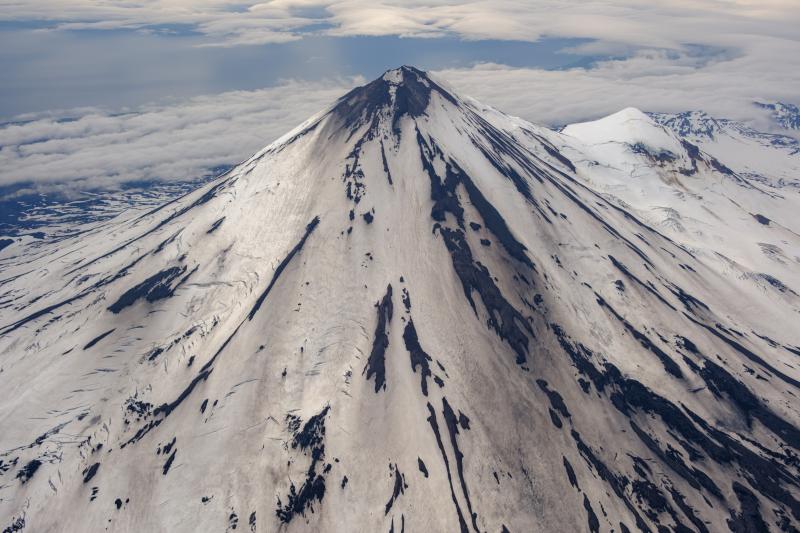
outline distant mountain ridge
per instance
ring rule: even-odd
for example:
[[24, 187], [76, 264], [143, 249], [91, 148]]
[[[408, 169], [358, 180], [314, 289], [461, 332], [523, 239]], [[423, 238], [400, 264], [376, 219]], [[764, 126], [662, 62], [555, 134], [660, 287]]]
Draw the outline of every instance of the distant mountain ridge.
[[790, 130], [800, 130], [800, 107], [790, 103], [775, 102], [771, 103], [755, 102], [756, 106], [769, 111], [772, 118], [780, 127]]

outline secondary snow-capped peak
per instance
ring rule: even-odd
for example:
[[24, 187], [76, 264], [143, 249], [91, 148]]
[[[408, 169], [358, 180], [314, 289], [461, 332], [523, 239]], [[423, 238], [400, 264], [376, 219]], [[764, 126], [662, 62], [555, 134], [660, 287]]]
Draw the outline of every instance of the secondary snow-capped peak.
[[[713, 167], [722, 172], [732, 174], [726, 167], [713, 158], [703, 153], [693, 144], [681, 138], [672, 131], [657, 122], [650, 116], [635, 108], [631, 107], [595, 121], [567, 125], [561, 132], [566, 136], [576, 140], [583, 146], [578, 149], [583, 153], [593, 155], [597, 161], [603, 161], [620, 168], [627, 167], [632, 177], [643, 175], [657, 175], [660, 180], [673, 181], [676, 175], [691, 176], [696, 175], [700, 166]], [[636, 157], [631, 160], [631, 153]]]
[[646, 114], [634, 107], [628, 107], [618, 112], [594, 121], [569, 125], [562, 130], [564, 134], [579, 138], [585, 142], [593, 144], [614, 142], [623, 143], [630, 146], [642, 146], [655, 153], [666, 152], [677, 154], [681, 152], [681, 141]]

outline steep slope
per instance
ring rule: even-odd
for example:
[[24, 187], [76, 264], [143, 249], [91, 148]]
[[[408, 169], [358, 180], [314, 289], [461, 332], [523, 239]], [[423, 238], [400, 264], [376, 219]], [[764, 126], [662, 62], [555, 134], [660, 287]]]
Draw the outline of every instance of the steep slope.
[[[1, 251], [0, 424], [0, 524], [13, 530], [120, 531], [646, 531], [791, 530], [800, 521], [796, 358], [800, 353], [796, 295], [748, 291], [701, 256], [589, 186], [580, 160], [592, 155], [592, 143], [537, 127], [455, 95], [422, 71], [405, 66], [349, 93], [323, 112], [208, 185], [147, 214], [116, 219], [74, 239]], [[675, 160], [645, 144], [639, 155], [676, 170], [695, 169], [699, 180], [733, 180], [719, 162], [679, 143]]]

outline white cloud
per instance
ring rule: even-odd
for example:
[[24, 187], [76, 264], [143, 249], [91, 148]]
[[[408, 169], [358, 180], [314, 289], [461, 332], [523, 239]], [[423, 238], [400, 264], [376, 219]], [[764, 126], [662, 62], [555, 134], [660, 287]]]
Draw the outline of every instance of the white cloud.
[[[551, 0], [476, 0], [459, 2], [443, 0], [207, 0], [147, 0], [139, 2], [109, 2], [102, 0], [0, 0], [0, 21], [44, 21], [65, 29], [88, 28], [145, 28], [164, 25], [184, 25], [209, 37], [209, 43], [227, 45], [284, 42], [312, 32], [343, 36], [364, 35], [438, 36], [453, 35], [466, 39], [485, 39], [536, 40], [543, 36], [580, 37], [615, 43], [664, 48], [678, 48], [687, 43], [732, 46], [753, 36], [765, 35], [797, 40], [800, 21], [800, 4], [795, 0], [624, 0], [583, 1]], [[306, 29], [323, 22], [328, 29]]]
[[[254, 91], [239, 91], [194, 98], [182, 102], [149, 106], [121, 114], [92, 109], [84, 109], [44, 116], [18, 117], [18, 122], [0, 127], [0, 185], [22, 182], [46, 183], [69, 182], [73, 188], [98, 188], [111, 187], [121, 182], [140, 180], [183, 180], [203, 175], [209, 169], [243, 160], [333, 101], [356, 83], [363, 83], [363, 79], [340, 79], [315, 82], [287, 81], [273, 88]], [[64, 116], [77, 117], [65, 121]]]
[[[461, 93], [472, 96], [504, 111], [535, 122], [557, 125], [600, 117], [630, 106], [649, 111], [672, 112], [701, 109], [715, 116], [756, 122], [759, 127], [768, 128], [763, 112], [752, 105], [753, 100], [797, 102], [799, 95], [797, 89], [800, 85], [800, 50], [794, 42], [777, 39], [765, 39], [750, 49], [748, 54], [730, 55], [724, 52], [713, 55], [696, 56], [662, 50], [642, 50], [625, 59], [601, 62], [591, 67], [549, 71], [538, 69], [516, 68], [493, 64], [480, 64], [468, 69], [443, 70], [438, 73]], [[780, 58], [780, 66], [775, 64], [774, 58]]]
[[[753, 121], [763, 116], [749, 104], [754, 99], [798, 102], [800, 81], [800, 1], [794, 0], [531, 0], [475, 0], [464, 2], [425, 0], [144, 0], [133, 2], [108, 2], [104, 0], [0, 0], [0, 21], [42, 21], [52, 29], [121, 28], [161, 32], [181, 27], [203, 35], [204, 46], [234, 46], [296, 40], [310, 33], [336, 36], [389, 35], [436, 38], [445, 35], [469, 40], [496, 39], [534, 41], [546, 36], [587, 39], [572, 50], [586, 55], [621, 56], [588, 67], [553, 71], [488, 64], [439, 72], [456, 88], [504, 111], [538, 122], [558, 124], [598, 117], [631, 105], [650, 111], [706, 110], [714, 115]], [[227, 93], [170, 105], [152, 106], [120, 117], [97, 111], [83, 113], [75, 122], [63, 123], [47, 118], [0, 129], [0, 184], [22, 181], [51, 182], [76, 180], [83, 184], [106, 184], [137, 179], [182, 179], [245, 157], [339, 96], [353, 80], [338, 80], [329, 84], [292, 82], [260, 91]]]
[[[0, 185], [31, 181], [39, 185], [69, 183], [69, 188], [110, 188], [121, 182], [140, 180], [183, 180], [203, 175], [208, 169], [242, 160], [329, 104], [351, 87], [366, 81], [360, 78], [310, 82], [288, 81], [272, 88], [255, 91], [238, 91], [145, 107], [119, 114], [90, 108], [46, 115], [16, 117], [20, 123], [0, 126]], [[800, 55], [790, 55], [793, 44], [779, 39], [766, 41], [751, 55], [707, 55], [677, 54], [662, 50], [643, 50], [624, 60], [604, 61], [592, 67], [550, 71], [491, 64], [435, 72], [461, 94], [473, 96], [506, 112], [538, 123], [561, 124], [600, 117], [631, 105], [649, 111], [680, 111], [701, 108], [716, 116], [758, 121], [765, 113], [751, 105], [752, 100], [796, 100]], [[764, 58], [775, 55], [785, 58], [785, 68], [774, 70]]]

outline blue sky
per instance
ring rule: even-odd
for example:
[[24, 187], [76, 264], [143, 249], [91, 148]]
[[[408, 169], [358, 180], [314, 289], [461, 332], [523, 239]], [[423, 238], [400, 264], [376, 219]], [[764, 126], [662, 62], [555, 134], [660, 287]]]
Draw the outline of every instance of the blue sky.
[[800, 103], [800, 2], [793, 0], [470, 0], [143, 0], [132, 2], [91, 0], [0, 0], [0, 186], [25, 182], [39, 187], [108, 188], [127, 181], [188, 179], [247, 157], [347, 91], [403, 63], [429, 70], [461, 93], [533, 122], [554, 125], [598, 118], [629, 106], [665, 112], [701, 109], [715, 116], [739, 119], [767, 129], [774, 127], [753, 100]]
[[565, 68], [586, 60], [586, 55], [570, 53], [565, 50], [583, 43], [586, 39], [546, 38], [536, 42], [501, 40], [464, 41], [455, 36], [436, 38], [403, 38], [396, 36], [353, 36], [339, 37], [312, 35], [291, 42], [229, 47], [200, 47], [207, 40], [204, 36], [183, 28], [174, 33], [153, 33], [130, 30], [77, 30], [53, 32], [32, 30], [31, 25], [7, 23], [0, 27], [0, 70], [6, 74], [0, 80], [0, 117], [8, 118], [24, 113], [88, 106], [133, 106], [168, 98], [181, 98], [234, 90], [252, 90], [275, 85], [282, 79], [316, 80], [360, 75], [370, 80], [388, 69], [409, 63], [427, 70], [468, 67], [480, 62], [494, 62], [516, 67]]

